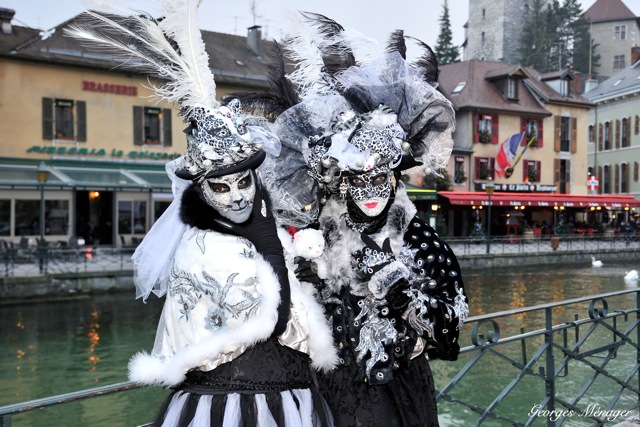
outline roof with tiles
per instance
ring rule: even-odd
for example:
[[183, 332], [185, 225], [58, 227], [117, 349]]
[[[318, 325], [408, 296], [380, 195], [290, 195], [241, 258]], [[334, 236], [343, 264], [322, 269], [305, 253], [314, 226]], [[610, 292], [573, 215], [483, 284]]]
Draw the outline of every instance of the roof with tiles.
[[[441, 66], [440, 79], [440, 88], [452, 102], [457, 110], [466, 109], [483, 109], [518, 114], [532, 114], [547, 116], [551, 113], [545, 109], [543, 103], [548, 102], [566, 102], [584, 105], [590, 105], [588, 100], [577, 94], [571, 94], [567, 97], [563, 97], [543, 81], [540, 74], [532, 68], [517, 66], [496, 62], [474, 60], [449, 64]], [[493, 83], [503, 77], [518, 77], [518, 101], [508, 100]]]
[[625, 20], [633, 20], [638, 18], [634, 14], [625, 4], [622, 0], [597, 0], [590, 8], [585, 11], [584, 15], [590, 22], [594, 23]]
[[[8, 40], [4, 35], [0, 35], [0, 55], [6, 55], [10, 54], [13, 58], [40, 61], [57, 64], [94, 68], [131, 73], [136, 71], [135, 67], [130, 66], [110, 53], [85, 46], [75, 39], [64, 35], [62, 30], [77, 21], [81, 22], [90, 16], [83, 13], [60, 24], [47, 32], [45, 37], [40, 36], [40, 32], [36, 31], [23, 36], [22, 40]], [[202, 35], [209, 58], [209, 65], [215, 76], [217, 83], [233, 83], [266, 88], [267, 86], [265, 62], [267, 57], [254, 52], [249, 48], [246, 37], [213, 32], [203, 30]], [[272, 43], [261, 39], [258, 43], [259, 53], [267, 51]], [[117, 16], [109, 15], [117, 20]]]
[[623, 69], [601, 83], [593, 89], [586, 93], [585, 96], [589, 99], [595, 101], [612, 98], [626, 94], [633, 93], [640, 93], [640, 60], [633, 65], [633, 66]]

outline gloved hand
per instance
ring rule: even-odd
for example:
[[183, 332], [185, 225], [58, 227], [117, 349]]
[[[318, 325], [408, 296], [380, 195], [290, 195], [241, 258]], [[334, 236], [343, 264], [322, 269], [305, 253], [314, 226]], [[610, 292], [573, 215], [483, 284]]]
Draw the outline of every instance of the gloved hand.
[[218, 231], [244, 237], [253, 243], [256, 249], [271, 266], [276, 274], [280, 284], [280, 304], [278, 308], [278, 321], [273, 332], [274, 336], [280, 335], [286, 330], [290, 309], [290, 286], [288, 278], [288, 272], [283, 253], [283, 248], [278, 236], [275, 220], [272, 214], [268, 198], [260, 183], [256, 179], [256, 191], [251, 215], [247, 221], [241, 224], [236, 224], [223, 217], [215, 217], [213, 221], [221, 227]]
[[405, 311], [411, 299], [408, 295], [404, 293], [404, 290], [407, 289], [408, 283], [405, 281], [399, 281], [390, 287], [385, 297], [387, 303], [392, 309], [401, 314]]
[[382, 248], [369, 236], [365, 233], [361, 233], [361, 239], [366, 244], [364, 248], [356, 253], [357, 269], [363, 274], [365, 278], [371, 278], [375, 273], [379, 271], [387, 265], [396, 260], [392, 252], [389, 238], [384, 240]]
[[314, 287], [318, 288], [322, 286], [322, 281], [317, 273], [317, 267], [315, 268], [313, 261], [300, 257], [295, 257], [294, 262], [297, 266], [296, 270], [294, 272], [296, 276], [300, 282], [305, 282], [313, 284]]

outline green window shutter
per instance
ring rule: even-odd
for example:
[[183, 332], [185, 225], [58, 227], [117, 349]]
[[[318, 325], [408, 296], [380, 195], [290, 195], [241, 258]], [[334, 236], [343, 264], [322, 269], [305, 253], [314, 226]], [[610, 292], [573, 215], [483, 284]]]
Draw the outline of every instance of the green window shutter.
[[42, 98], [42, 140], [53, 140], [53, 98]]

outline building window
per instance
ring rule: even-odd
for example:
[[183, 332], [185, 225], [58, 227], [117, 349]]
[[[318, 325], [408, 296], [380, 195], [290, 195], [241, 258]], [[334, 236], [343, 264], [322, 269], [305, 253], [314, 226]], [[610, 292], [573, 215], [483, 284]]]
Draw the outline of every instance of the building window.
[[482, 18], [485, 19], [486, 10], [484, 9], [482, 9]]
[[462, 185], [467, 179], [465, 171], [465, 158], [461, 156], [455, 156], [454, 173], [454, 184]]
[[560, 151], [567, 152], [571, 152], [571, 122], [570, 117], [561, 117], [560, 140]]
[[507, 78], [507, 98], [510, 100], [517, 100], [518, 98], [518, 89], [517, 80], [513, 78], [509, 78], [508, 80]]
[[494, 179], [494, 168], [495, 160], [494, 158], [480, 157], [475, 157], [475, 180], [487, 180], [490, 178]]
[[7, 199], [2, 199], [0, 202], [0, 236], [9, 236], [11, 233], [10, 225], [11, 209], [11, 200]]
[[614, 26], [614, 40], [625, 40], [626, 38], [626, 25], [621, 25], [617, 26]]
[[164, 109], [153, 107], [133, 107], [134, 123], [134, 145], [151, 145], [172, 146], [171, 112], [171, 109]]
[[465, 82], [462, 82], [458, 83], [452, 92], [452, 94], [457, 94], [461, 92], [464, 88], [466, 84], [466, 80]]
[[561, 96], [569, 96], [569, 83], [567, 79], [561, 79], [560, 82], [560, 92], [559, 92]]
[[541, 161], [524, 160], [523, 165], [523, 182], [527, 183], [533, 183], [540, 182], [541, 165]]
[[620, 193], [628, 193], [629, 191], [629, 165], [626, 163], [622, 163], [620, 166], [620, 184], [619, 182]]
[[543, 147], [543, 119], [527, 118], [521, 118], [521, 132], [526, 132], [525, 139], [522, 143], [522, 145], [527, 145], [532, 138], [533, 140], [531, 143], [530, 147]]
[[625, 68], [625, 55], [614, 55], [613, 64], [613, 69], [616, 70], [620, 70]]
[[611, 168], [609, 165], [605, 165], [603, 169], [603, 177], [601, 185], [602, 187], [602, 193], [605, 194], [610, 194], [611, 192]]
[[603, 144], [603, 149], [606, 150], [610, 150], [611, 148], [611, 123], [607, 121], [604, 125], [604, 131], [603, 140], [604, 140]]
[[122, 236], [129, 236], [133, 234], [145, 234], [147, 230], [146, 227], [147, 222], [146, 205], [146, 201], [141, 201], [122, 200], [118, 202], [118, 234]]
[[627, 118], [623, 118], [621, 122], [621, 147], [629, 147], [630, 145], [630, 130], [629, 121]]
[[482, 32], [481, 35], [481, 41], [484, 45], [485, 39], [485, 32]]
[[86, 142], [86, 102], [66, 99], [42, 98], [42, 139], [47, 140], [67, 141], [76, 142]]
[[595, 141], [595, 129], [594, 125], [589, 125], [588, 130], [588, 142], [590, 143], [594, 143]]
[[[40, 236], [40, 216], [40, 200], [21, 200], [17, 199], [15, 202], [15, 213], [16, 211], [14, 230], [14, 236]], [[45, 212], [44, 231], [46, 236], [55, 235], [67, 235], [69, 228], [69, 200], [45, 200]]]
[[498, 144], [498, 115], [479, 114], [478, 116], [476, 137], [475, 142], [485, 143], [489, 143]]

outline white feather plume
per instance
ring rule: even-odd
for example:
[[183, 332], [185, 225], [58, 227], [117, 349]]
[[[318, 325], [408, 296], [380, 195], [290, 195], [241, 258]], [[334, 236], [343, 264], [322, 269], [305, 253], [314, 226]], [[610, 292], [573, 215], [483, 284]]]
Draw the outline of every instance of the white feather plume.
[[[101, 48], [121, 58], [127, 66], [137, 68], [143, 73], [163, 80], [162, 84], [152, 86], [156, 98], [179, 104], [184, 115], [188, 117], [191, 110], [197, 105], [214, 108], [220, 105], [215, 99], [216, 88], [213, 74], [209, 67], [209, 61], [197, 22], [197, 11], [200, 0], [168, 0], [160, 2], [164, 16], [161, 22], [156, 22], [132, 10], [118, 9], [130, 15], [119, 21], [92, 11], [85, 11], [93, 19], [89, 22], [78, 22], [64, 29], [64, 34], [79, 39], [83, 44]], [[167, 38], [173, 39], [177, 43], [179, 53]]]
[[321, 51], [318, 43], [323, 38], [319, 33], [317, 27], [308, 24], [299, 13], [291, 16], [291, 26], [290, 33], [287, 37], [286, 47], [288, 55], [296, 65], [296, 70], [289, 75], [289, 79], [298, 87], [298, 93], [302, 97], [309, 93], [324, 93], [332, 89], [325, 77], [325, 73], [323, 70], [324, 64]]

